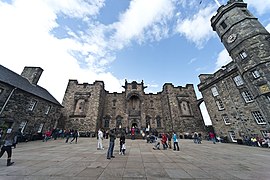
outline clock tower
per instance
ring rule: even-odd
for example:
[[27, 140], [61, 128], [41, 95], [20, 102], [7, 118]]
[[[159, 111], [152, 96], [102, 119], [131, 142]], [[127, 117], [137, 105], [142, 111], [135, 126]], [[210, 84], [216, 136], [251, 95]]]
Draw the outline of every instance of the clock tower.
[[244, 85], [250, 91], [254, 97], [254, 99], [262, 111], [269, 123], [270, 123], [270, 59], [270, 35], [263, 25], [259, 22], [257, 18], [251, 14], [247, 8], [247, 4], [242, 0], [229, 0], [226, 5], [220, 6], [217, 11], [217, 14], [211, 18], [211, 25], [213, 29], [217, 33], [236, 66], [241, 77], [243, 79]]

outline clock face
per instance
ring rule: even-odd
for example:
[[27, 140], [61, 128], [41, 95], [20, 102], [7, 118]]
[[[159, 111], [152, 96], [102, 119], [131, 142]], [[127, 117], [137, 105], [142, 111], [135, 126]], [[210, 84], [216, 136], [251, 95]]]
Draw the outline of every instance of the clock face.
[[228, 36], [227, 41], [229, 43], [231, 43], [235, 41], [237, 37], [237, 34], [232, 34]]

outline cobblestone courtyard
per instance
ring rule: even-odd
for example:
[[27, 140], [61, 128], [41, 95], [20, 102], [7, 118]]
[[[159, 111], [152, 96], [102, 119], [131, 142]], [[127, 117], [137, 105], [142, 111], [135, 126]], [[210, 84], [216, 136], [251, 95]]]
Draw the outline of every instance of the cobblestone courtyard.
[[110, 160], [105, 159], [108, 145], [108, 140], [104, 140], [105, 150], [96, 150], [97, 140], [94, 138], [79, 138], [78, 144], [73, 144], [65, 143], [63, 139], [47, 141], [49, 142], [36, 141], [18, 144], [16, 149], [13, 149], [13, 154], [12, 158], [15, 164], [9, 167], [6, 166], [6, 153], [0, 160], [0, 180], [22, 180], [20, 179], [35, 180], [60, 180], [113, 179], [154, 179], [231, 179], [263, 179], [267, 180], [270, 179], [270, 149], [233, 144], [225, 144], [221, 143], [213, 144], [207, 141], [203, 141], [202, 144], [194, 144], [192, 140], [180, 140], [180, 151], [166, 150], [152, 150], [153, 145], [145, 143], [145, 140], [126, 140], [127, 152], [125, 156], [119, 155], [119, 139], [117, 139], [114, 154], [116, 157]]

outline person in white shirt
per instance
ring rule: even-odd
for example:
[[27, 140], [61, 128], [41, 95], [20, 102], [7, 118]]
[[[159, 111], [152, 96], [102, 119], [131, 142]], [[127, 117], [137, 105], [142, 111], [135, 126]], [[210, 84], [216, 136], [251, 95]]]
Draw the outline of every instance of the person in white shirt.
[[103, 140], [103, 133], [100, 128], [98, 131], [98, 141], [97, 150], [103, 150], [104, 149], [103, 146], [102, 142]]

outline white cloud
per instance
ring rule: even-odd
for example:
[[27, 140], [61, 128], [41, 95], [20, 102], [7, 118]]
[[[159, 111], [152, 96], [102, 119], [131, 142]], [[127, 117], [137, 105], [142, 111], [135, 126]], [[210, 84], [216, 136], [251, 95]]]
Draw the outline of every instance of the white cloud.
[[117, 22], [113, 25], [116, 31], [112, 41], [118, 43], [114, 44], [120, 49], [126, 44], [135, 39], [142, 41], [144, 41], [144, 38], [154, 38], [158, 40], [163, 36], [167, 34], [166, 24], [166, 20], [171, 18], [174, 7], [172, 2], [167, 0], [157, 0], [153, 1], [137, 0], [132, 0], [129, 7], [122, 15], [121, 13], [120, 17], [119, 22]]
[[[91, 83], [95, 80], [104, 80], [107, 88], [113, 91], [119, 91], [119, 87], [121, 87], [121, 82], [110, 73], [99, 73], [88, 67], [82, 69], [79, 65], [78, 60], [73, 57], [70, 52], [77, 51], [87, 54], [87, 48], [98, 54], [103, 54], [99, 51], [99, 47], [96, 47], [92, 44], [88, 44], [75, 38], [69, 38], [59, 39], [53, 36], [50, 32], [52, 29], [59, 26], [56, 20], [59, 14], [64, 14], [73, 18], [82, 17], [86, 15], [96, 15], [99, 9], [102, 5], [98, 6], [91, 0], [92, 4], [86, 3], [82, 1], [49, 1], [35, 0], [21, 1], [12, 1], [12, 4], [0, 2], [0, 22], [1, 26], [0, 31], [0, 48], [1, 50], [0, 57], [2, 65], [20, 74], [24, 66], [38, 66], [44, 69], [43, 75], [38, 83], [50, 92], [61, 102], [67, 85], [68, 79], [78, 79], [79, 82], [87, 82]], [[99, 37], [97, 41], [101, 47], [102, 42]], [[94, 1], [98, 3], [103, 1]]]
[[228, 53], [226, 49], [225, 49], [221, 51], [218, 56], [217, 60], [215, 64], [216, 64], [216, 68], [215, 71], [219, 69], [223, 66], [227, 64], [232, 61], [232, 60]]
[[270, 9], [270, 1], [268, 0], [245, 0], [245, 1], [248, 5], [249, 6], [250, 6], [256, 9], [257, 12], [261, 15], [267, 13], [269, 13]]
[[184, 36], [189, 40], [193, 42], [200, 48], [212, 37], [214, 37], [214, 34], [212, 30], [210, 20], [211, 18], [215, 12], [216, 7], [214, 6], [209, 6], [204, 9], [202, 9], [196, 14], [192, 16], [194, 17], [184, 19], [182, 20], [178, 20], [178, 24], [176, 30], [179, 33]]

